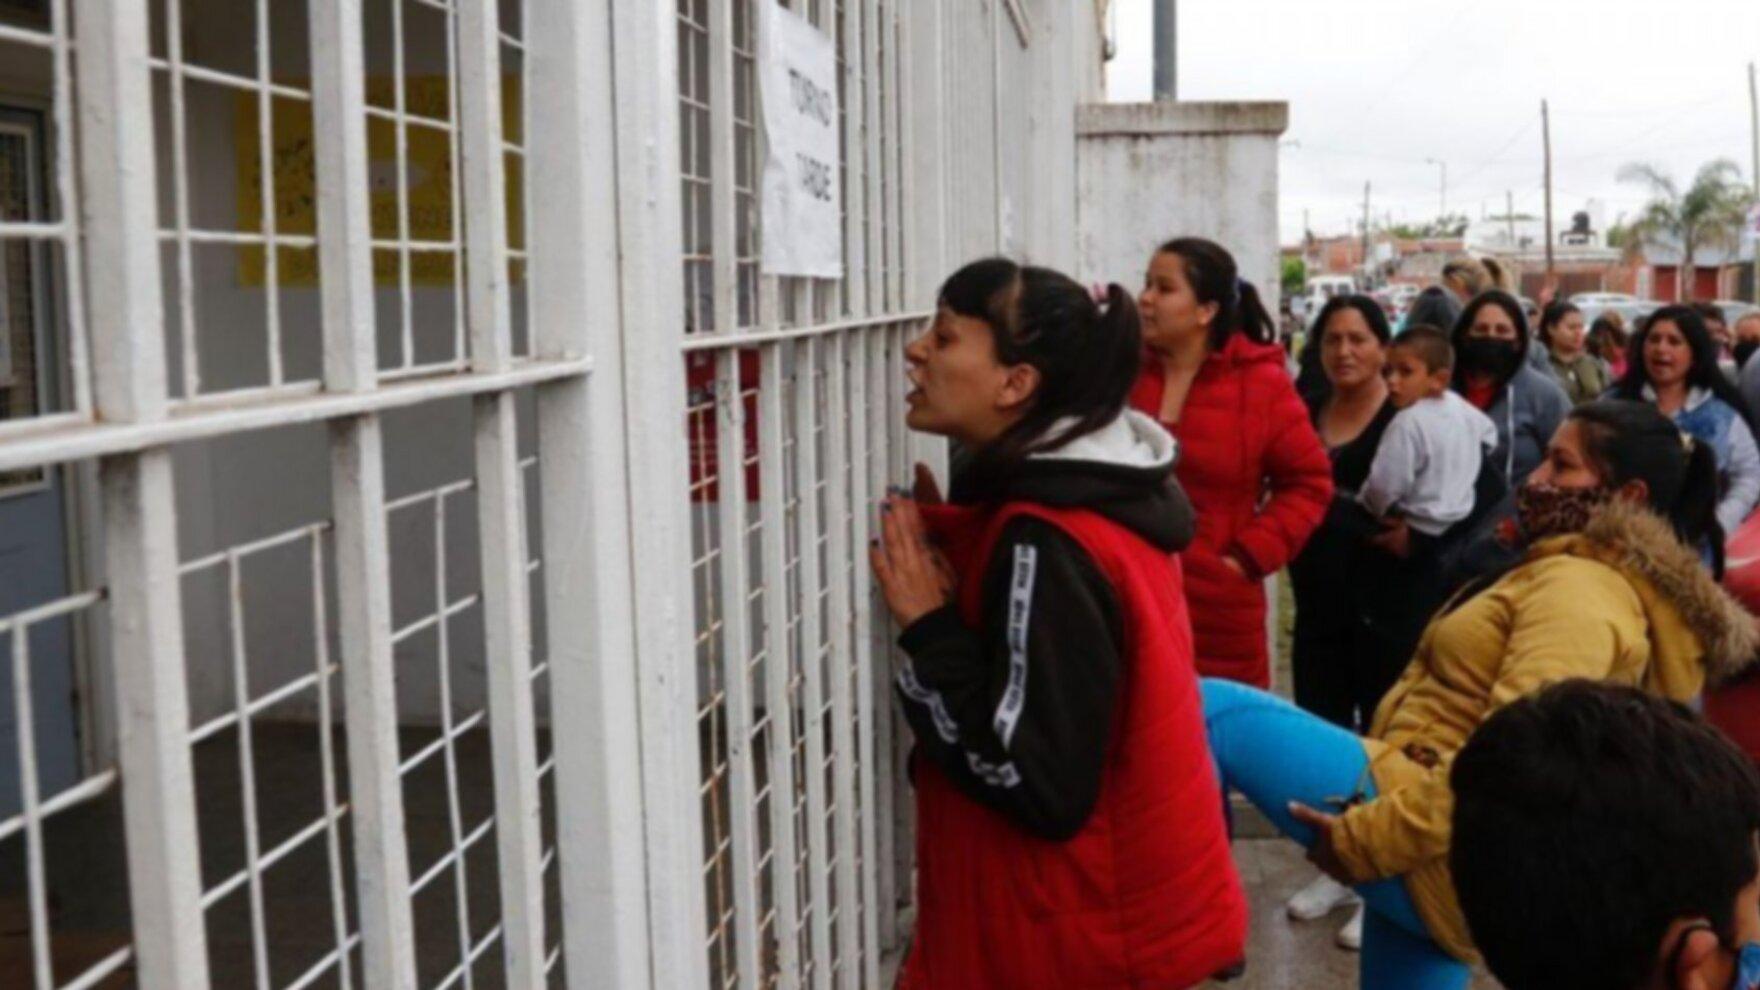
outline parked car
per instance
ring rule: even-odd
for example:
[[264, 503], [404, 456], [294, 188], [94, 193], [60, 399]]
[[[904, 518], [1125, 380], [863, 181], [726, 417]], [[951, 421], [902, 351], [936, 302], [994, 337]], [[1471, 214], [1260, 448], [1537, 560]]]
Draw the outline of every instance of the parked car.
[[1635, 303], [1639, 302], [1638, 298], [1630, 294], [1607, 292], [1585, 292], [1575, 294], [1569, 297], [1569, 301], [1584, 310], [1594, 307], [1606, 308]]
[[1715, 300], [1714, 304], [1724, 311], [1727, 324], [1733, 327], [1734, 323], [1751, 312], [1760, 311], [1760, 307], [1751, 302], [1738, 300]]

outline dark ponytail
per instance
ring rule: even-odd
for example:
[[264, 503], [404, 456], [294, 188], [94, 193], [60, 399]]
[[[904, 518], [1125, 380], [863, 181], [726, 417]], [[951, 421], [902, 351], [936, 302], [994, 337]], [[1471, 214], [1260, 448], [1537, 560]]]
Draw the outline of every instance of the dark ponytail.
[[[956, 314], [983, 321], [992, 331], [998, 361], [1005, 365], [1029, 364], [1039, 372], [1041, 382], [1025, 414], [997, 439], [975, 454], [974, 466], [1003, 474], [1031, 455], [1055, 450], [1114, 421], [1123, 411], [1139, 372], [1143, 344], [1135, 302], [1130, 293], [1117, 283], [1107, 286], [1102, 302], [1077, 282], [1051, 269], [1021, 265], [1004, 258], [987, 258], [965, 265], [942, 285], [939, 302]], [[1053, 427], [1066, 418], [1074, 421], [1053, 433]]]
[[1272, 343], [1276, 338], [1276, 325], [1255, 287], [1239, 277], [1239, 268], [1232, 254], [1215, 242], [1203, 238], [1182, 237], [1166, 241], [1157, 251], [1181, 258], [1187, 280], [1199, 302], [1218, 305], [1218, 310], [1210, 328], [1210, 345], [1212, 350], [1220, 349], [1233, 334], [1242, 333], [1257, 343]]
[[1589, 461], [1608, 487], [1616, 488], [1632, 480], [1642, 480], [1648, 489], [1650, 509], [1668, 520], [1679, 537], [1689, 547], [1710, 549], [1713, 556], [1713, 572], [1722, 577], [1724, 535], [1715, 515], [1719, 497], [1719, 477], [1715, 452], [1710, 444], [1692, 438], [1649, 403], [1608, 398], [1574, 408], [1568, 417], [1580, 427]]
[[1699, 531], [1699, 539], [1708, 544], [1713, 556], [1713, 574], [1721, 580], [1725, 565], [1724, 534], [1716, 516], [1716, 509], [1720, 500], [1721, 481], [1715, 450], [1711, 444], [1695, 438], [1687, 438], [1691, 448], [1681, 491], [1670, 520], [1690, 546], [1700, 545], [1688, 538], [1688, 532]]

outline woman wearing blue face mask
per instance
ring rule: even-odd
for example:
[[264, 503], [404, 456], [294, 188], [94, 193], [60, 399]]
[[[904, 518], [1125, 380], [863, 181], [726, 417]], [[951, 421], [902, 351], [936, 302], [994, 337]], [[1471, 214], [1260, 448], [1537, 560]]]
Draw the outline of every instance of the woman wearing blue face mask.
[[1760, 774], [1742, 752], [1690, 710], [1639, 691], [1571, 680], [1507, 706], [1482, 724], [1455, 760], [1451, 775], [1455, 802], [1450, 860], [1463, 912], [1490, 969], [1508, 990], [1756, 990], [1760, 985]]

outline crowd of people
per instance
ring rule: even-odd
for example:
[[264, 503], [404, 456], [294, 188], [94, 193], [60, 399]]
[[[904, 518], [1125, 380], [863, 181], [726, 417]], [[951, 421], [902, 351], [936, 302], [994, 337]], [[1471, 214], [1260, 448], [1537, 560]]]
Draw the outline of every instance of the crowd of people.
[[[1760, 987], [1760, 781], [1751, 758], [1695, 713], [1708, 691], [1744, 681], [1760, 647], [1755, 618], [1722, 584], [1726, 543], [1760, 503], [1760, 461], [1746, 388], [1760, 394], [1760, 319], [1714, 329], [1697, 307], [1667, 306], [1629, 330], [1556, 302], [1531, 319], [1480, 261], [1453, 262], [1395, 329], [1372, 298], [1340, 295], [1319, 312], [1293, 375], [1260, 295], [1220, 244], [1182, 236], [1147, 258], [1142, 290], [1086, 288], [1061, 273], [994, 257], [966, 265], [943, 283], [935, 319], [908, 347], [908, 426], [952, 440], [958, 454], [945, 499], [928, 471], [886, 496], [870, 563], [900, 635], [899, 698], [915, 739], [918, 919], [901, 987], [1184, 987], [1240, 974], [1246, 958], [1247, 900], [1231, 855], [1229, 793], [1239, 793], [1306, 852], [1320, 877], [1288, 904], [1297, 919], [1356, 908], [1339, 941], [1361, 951], [1360, 985], [1371, 990], [1458, 990], [1481, 960], [1512, 990]], [[1292, 702], [1271, 693], [1265, 579], [1287, 567], [1295, 605]]]

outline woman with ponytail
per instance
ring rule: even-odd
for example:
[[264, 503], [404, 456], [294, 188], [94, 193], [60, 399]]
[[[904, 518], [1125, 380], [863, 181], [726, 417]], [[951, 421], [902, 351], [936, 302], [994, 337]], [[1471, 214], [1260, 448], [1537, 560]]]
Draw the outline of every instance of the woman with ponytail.
[[1458, 990], [1467, 986], [1476, 949], [1460, 909], [1448, 863], [1454, 802], [1448, 776], [1455, 756], [1478, 725], [1501, 708], [1556, 681], [1578, 678], [1634, 687], [1677, 702], [1691, 699], [1752, 663], [1760, 638], [1751, 615], [1719, 587], [1695, 548], [1719, 545], [1715, 454], [1648, 404], [1603, 400], [1572, 410], [1516, 497], [1525, 547], [1515, 566], [1472, 584], [1431, 620], [1409, 665], [1380, 706], [1364, 739], [1266, 693], [1218, 679], [1201, 683], [1210, 741], [1225, 784], [1239, 789], [1287, 835], [1307, 847], [1310, 860], [1341, 883], [1354, 885], [1366, 903], [1360, 986], [1366, 990]]
[[895, 491], [885, 502], [871, 563], [907, 655], [897, 677], [901, 703], [916, 740], [917, 926], [900, 985], [909, 988], [1191, 987], [1236, 967], [1244, 955], [1247, 904], [1229, 852], [1216, 775], [1207, 751], [1177, 554], [1191, 539], [1192, 511], [1173, 476], [1177, 445], [1153, 420], [1126, 407], [1141, 356], [1141, 335], [1133, 301], [1119, 285], [1093, 295], [1062, 274], [997, 258], [971, 263], [946, 280], [933, 323], [908, 348], [908, 426], [958, 441], [967, 452], [943, 504], [921, 467], [915, 498]]
[[1197, 237], [1167, 241], [1150, 260], [1138, 306], [1146, 345], [1142, 371], [1130, 398], [1134, 408], [1159, 420], [1181, 443], [1178, 475], [1198, 514], [1197, 536], [1182, 558], [1200, 673], [1263, 687], [1270, 683], [1264, 579], [1288, 564], [1325, 517], [1333, 491], [1330, 462], [1286, 369], [1283, 351], [1274, 344], [1274, 325], [1253, 285], [1240, 279], [1235, 259], [1222, 246]]

